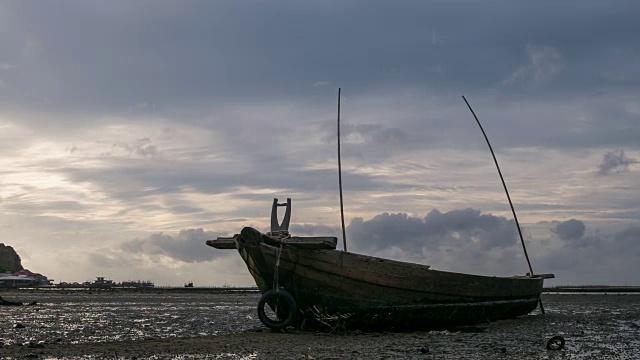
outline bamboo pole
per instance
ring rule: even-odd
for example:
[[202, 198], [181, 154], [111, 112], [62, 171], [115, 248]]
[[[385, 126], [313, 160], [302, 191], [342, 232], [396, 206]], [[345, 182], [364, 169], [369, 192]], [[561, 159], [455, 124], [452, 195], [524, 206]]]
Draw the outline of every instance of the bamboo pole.
[[342, 186], [341, 163], [341, 158], [340, 135], [340, 112], [341, 88], [339, 88], [338, 91], [337, 121], [337, 134], [338, 152], [339, 188], [340, 200], [341, 222], [342, 228], [343, 246], [343, 250], [347, 252], [346, 236], [344, 215], [343, 196]]
[[[478, 118], [464, 95], [462, 97], [475, 119], [484, 137], [492, 155], [495, 164], [508, 200], [517, 228], [526, 260], [530, 271], [530, 275], [533, 276], [534, 274], [529, 257], [527, 251], [519, 222], [511, 199], [503, 176], [498, 164], [498, 162], [492, 147], [486, 134]], [[544, 314], [544, 308], [542, 304], [540, 297], [539, 302], [542, 314]]]

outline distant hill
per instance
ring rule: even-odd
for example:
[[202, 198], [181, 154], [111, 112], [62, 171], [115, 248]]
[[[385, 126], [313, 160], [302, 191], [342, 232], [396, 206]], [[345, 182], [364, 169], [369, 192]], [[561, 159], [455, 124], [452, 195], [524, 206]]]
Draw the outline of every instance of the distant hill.
[[11, 246], [7, 246], [3, 243], [0, 243], [0, 273], [5, 272], [15, 272], [23, 269], [20, 257]]

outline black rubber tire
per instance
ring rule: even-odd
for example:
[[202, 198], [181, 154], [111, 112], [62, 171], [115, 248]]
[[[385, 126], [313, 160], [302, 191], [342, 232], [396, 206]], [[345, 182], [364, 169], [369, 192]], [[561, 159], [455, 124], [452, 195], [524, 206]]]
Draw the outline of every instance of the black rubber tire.
[[[263, 294], [258, 303], [258, 308], [257, 308], [259, 319], [264, 325], [273, 330], [281, 330], [294, 323], [297, 315], [297, 305], [292, 295], [285, 290], [277, 290], [272, 289]], [[265, 312], [265, 305], [270, 306], [275, 312], [276, 309], [281, 320], [275, 320], [268, 317]]]
[[546, 347], [549, 350], [560, 350], [564, 347], [565, 343], [565, 339], [561, 336], [555, 336], [548, 340]]

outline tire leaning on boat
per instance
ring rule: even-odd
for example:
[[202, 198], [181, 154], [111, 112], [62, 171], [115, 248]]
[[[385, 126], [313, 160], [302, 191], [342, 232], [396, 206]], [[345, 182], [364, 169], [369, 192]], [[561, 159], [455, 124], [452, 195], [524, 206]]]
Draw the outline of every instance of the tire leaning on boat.
[[[260, 320], [264, 325], [273, 330], [281, 330], [294, 323], [297, 313], [297, 305], [292, 295], [285, 290], [278, 290], [272, 289], [263, 294], [258, 303], [258, 316]], [[276, 312], [277, 319], [273, 319], [268, 316], [265, 311], [265, 304]]]

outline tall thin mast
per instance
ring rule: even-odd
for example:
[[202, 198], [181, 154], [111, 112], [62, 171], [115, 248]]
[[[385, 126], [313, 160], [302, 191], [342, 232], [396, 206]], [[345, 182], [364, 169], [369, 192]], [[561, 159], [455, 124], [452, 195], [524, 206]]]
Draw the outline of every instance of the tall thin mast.
[[[521, 229], [515, 210], [506, 185], [505, 181], [498, 164], [497, 159], [487, 136], [478, 118], [468, 102], [464, 96], [462, 97], [474, 117], [482, 132], [485, 139], [490, 150], [495, 164], [498, 172], [512, 211], [519, 235], [524, 252], [525, 257], [530, 271], [530, 275], [533, 276], [534, 274], [528, 254], [526, 248]], [[545, 310], [540, 297], [539, 296], [538, 301], [542, 314], [545, 314]]]
[[341, 91], [340, 87], [338, 90], [338, 96], [337, 119], [337, 131], [338, 153], [339, 186], [340, 200], [341, 222], [342, 226], [343, 246], [343, 250], [347, 251], [346, 239], [345, 224], [344, 216], [343, 197], [342, 187], [341, 164], [341, 159], [340, 136], [340, 107]]
[[514, 207], [507, 188], [505, 181], [498, 164], [497, 159], [487, 136], [478, 118], [468, 102], [464, 96], [462, 97], [469, 109], [473, 115], [483, 134], [491, 153], [498, 172], [512, 211], [519, 235], [526, 259], [527, 261], [531, 276], [535, 275], [534, 274], [528, 255], [519, 223]]

